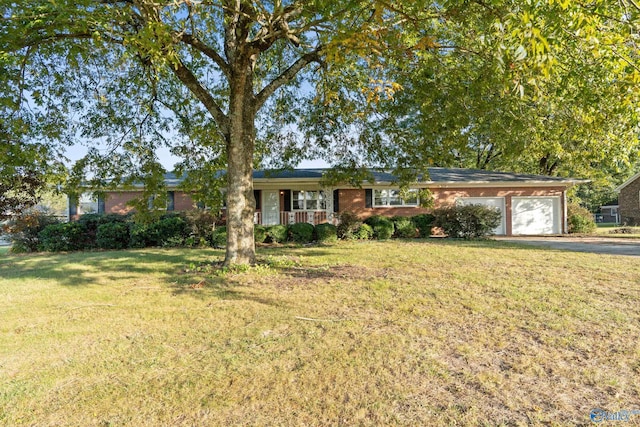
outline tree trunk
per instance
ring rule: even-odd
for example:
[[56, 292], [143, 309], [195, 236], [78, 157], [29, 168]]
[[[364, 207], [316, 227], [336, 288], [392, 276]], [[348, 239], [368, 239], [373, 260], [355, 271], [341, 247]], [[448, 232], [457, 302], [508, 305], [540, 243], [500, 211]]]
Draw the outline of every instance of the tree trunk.
[[252, 86], [252, 76], [249, 66], [233, 74], [231, 81], [231, 91], [229, 113], [229, 132], [226, 136], [227, 152], [227, 241], [225, 265], [248, 264], [255, 264], [254, 216], [255, 208], [255, 200], [253, 190], [253, 161], [255, 138], [255, 114]]

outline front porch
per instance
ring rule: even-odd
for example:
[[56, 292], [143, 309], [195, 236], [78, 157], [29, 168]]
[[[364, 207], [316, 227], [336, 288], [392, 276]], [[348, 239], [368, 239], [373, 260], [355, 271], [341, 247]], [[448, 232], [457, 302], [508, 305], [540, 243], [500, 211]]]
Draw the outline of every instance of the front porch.
[[281, 224], [286, 225], [298, 223], [307, 223], [315, 225], [328, 222], [335, 224], [337, 220], [337, 213], [333, 212], [337, 205], [332, 198], [333, 190], [325, 188], [321, 189], [316, 186], [301, 186], [295, 190], [276, 188], [257, 189], [254, 194], [256, 199], [256, 211], [254, 215], [254, 224], [267, 226]]

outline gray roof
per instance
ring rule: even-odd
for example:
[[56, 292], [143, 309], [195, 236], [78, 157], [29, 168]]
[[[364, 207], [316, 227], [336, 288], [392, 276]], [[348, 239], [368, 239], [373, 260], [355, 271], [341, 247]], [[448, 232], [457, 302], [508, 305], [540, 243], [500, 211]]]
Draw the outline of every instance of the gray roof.
[[[510, 183], [575, 184], [587, 181], [575, 179], [540, 175], [501, 172], [472, 169], [432, 167], [428, 169], [429, 177], [418, 176], [418, 182], [430, 184], [442, 184], [449, 183], [453, 184], [472, 183]], [[320, 180], [329, 169], [319, 168], [315, 169], [265, 170], [257, 170], [253, 172], [253, 178], [257, 180], [280, 179], [315, 179]], [[397, 177], [390, 172], [371, 170], [376, 183], [392, 183], [398, 181]], [[165, 176], [165, 181], [168, 186], [176, 186], [184, 179], [168, 172]]]

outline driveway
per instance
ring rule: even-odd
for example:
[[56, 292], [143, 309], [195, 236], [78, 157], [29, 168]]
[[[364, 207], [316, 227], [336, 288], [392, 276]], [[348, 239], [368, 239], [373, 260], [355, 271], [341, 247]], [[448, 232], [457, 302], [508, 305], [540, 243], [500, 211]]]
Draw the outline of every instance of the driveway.
[[626, 238], [594, 237], [577, 237], [561, 236], [545, 237], [541, 236], [513, 237], [496, 236], [494, 240], [544, 247], [561, 250], [583, 252], [618, 255], [640, 256], [640, 239]]

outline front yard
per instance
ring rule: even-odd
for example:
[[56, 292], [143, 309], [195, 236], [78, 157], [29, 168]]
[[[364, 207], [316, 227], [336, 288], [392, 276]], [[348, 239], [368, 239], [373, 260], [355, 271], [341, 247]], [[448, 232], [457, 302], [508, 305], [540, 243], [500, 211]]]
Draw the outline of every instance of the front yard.
[[640, 409], [640, 258], [544, 250], [498, 242], [426, 241], [360, 242], [302, 248], [264, 248], [258, 253], [264, 264], [247, 271], [215, 272], [210, 263], [223, 259], [221, 250], [164, 249], [0, 257], [0, 425], [154, 426], [159, 425], [570, 425], [591, 423], [589, 415], [594, 407], [611, 411]]

